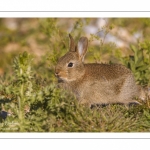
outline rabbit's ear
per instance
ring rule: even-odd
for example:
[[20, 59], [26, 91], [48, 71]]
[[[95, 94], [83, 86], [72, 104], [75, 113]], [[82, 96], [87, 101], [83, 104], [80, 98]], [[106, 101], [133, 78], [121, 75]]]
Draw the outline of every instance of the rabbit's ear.
[[85, 37], [81, 37], [78, 42], [77, 46], [77, 50], [79, 57], [79, 59], [83, 61], [84, 59], [84, 57], [86, 53], [88, 45], [88, 39]]
[[73, 51], [74, 53], [75, 49], [75, 44], [74, 40], [71, 35], [70, 33], [69, 36], [70, 39], [69, 44], [69, 51]]

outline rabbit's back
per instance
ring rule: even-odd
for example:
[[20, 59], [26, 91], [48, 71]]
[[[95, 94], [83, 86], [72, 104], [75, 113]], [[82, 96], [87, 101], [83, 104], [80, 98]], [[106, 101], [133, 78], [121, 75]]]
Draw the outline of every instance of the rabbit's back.
[[86, 75], [90, 78], [100, 80], [106, 80], [108, 81], [113, 80], [122, 76], [123, 76], [127, 75], [132, 74], [130, 70], [124, 66], [119, 64], [102, 64], [94, 63], [92, 64], [86, 64], [84, 65], [85, 69], [85, 77]]
[[98, 104], [120, 103], [122, 103], [127, 104], [131, 102], [135, 102], [135, 97], [138, 96], [139, 92], [139, 88], [138, 87], [135, 83], [134, 77], [131, 71], [124, 66], [123, 65], [115, 64], [85, 64], [85, 74], [82, 79], [78, 82], [74, 82], [72, 85], [74, 93], [78, 96], [81, 103]]

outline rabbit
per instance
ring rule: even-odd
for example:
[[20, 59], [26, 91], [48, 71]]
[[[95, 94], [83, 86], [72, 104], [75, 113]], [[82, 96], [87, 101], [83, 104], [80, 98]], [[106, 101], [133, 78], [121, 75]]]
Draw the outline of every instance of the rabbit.
[[87, 51], [88, 45], [88, 41], [87, 37], [81, 37], [76, 45], [72, 36], [69, 33], [69, 40], [70, 38], [69, 47], [69, 51], [63, 56], [59, 59], [55, 67], [55, 75], [58, 79], [58, 84], [60, 87], [70, 91], [75, 95], [80, 104], [84, 104], [89, 106], [90, 107], [93, 105], [119, 103], [127, 105], [131, 103], [138, 103], [135, 98], [140, 96], [140, 86], [136, 85], [134, 77], [131, 71], [131, 70], [120, 64], [109, 64], [97, 63], [85, 64], [84, 62], [84, 58]]

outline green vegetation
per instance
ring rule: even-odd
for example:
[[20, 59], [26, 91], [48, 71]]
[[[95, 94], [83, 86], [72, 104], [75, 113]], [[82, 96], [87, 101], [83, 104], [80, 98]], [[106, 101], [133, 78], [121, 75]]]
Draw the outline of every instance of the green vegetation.
[[[142, 105], [131, 105], [128, 109], [123, 105], [116, 104], [103, 106], [96, 106], [91, 109], [82, 105], [79, 105], [75, 97], [66, 91], [57, 88], [57, 81], [54, 75], [54, 68], [58, 58], [65, 54], [68, 49], [68, 35], [69, 31], [76, 40], [81, 36], [86, 36], [86, 31], [83, 29], [89, 25], [96, 25], [97, 18], [93, 19], [88, 18], [84, 19], [81, 18], [67, 19], [50, 18], [52, 19], [0, 19], [0, 53], [1, 51], [0, 60], [1, 60], [0, 69], [0, 132], [150, 132], [150, 100], [148, 96]], [[121, 63], [131, 69], [135, 76], [137, 84], [147, 88], [150, 84], [150, 33], [150, 19], [143, 18], [121, 19], [118, 19], [113, 18], [106, 21], [106, 24], [100, 28], [97, 28], [97, 32], [89, 34], [89, 48], [85, 60], [87, 62], [96, 62]], [[125, 47], [120, 47], [113, 41], [107, 41], [107, 38], [110, 34], [117, 38], [121, 38], [115, 30], [121, 29], [127, 30], [129, 35], [132, 36], [139, 31], [143, 36], [135, 41], [130, 41]], [[12, 23], [16, 23], [14, 26], [10, 27]], [[122, 40], [126, 43], [126, 38]], [[97, 41], [97, 45], [93, 43]]]

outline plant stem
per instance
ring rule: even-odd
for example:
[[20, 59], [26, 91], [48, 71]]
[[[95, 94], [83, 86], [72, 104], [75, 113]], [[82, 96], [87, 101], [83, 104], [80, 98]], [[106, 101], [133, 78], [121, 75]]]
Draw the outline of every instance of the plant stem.
[[24, 102], [24, 85], [25, 84], [21, 83], [20, 90], [20, 94], [18, 98], [19, 112], [20, 128], [20, 131], [24, 130], [23, 129], [23, 124], [24, 120], [22, 107]]

